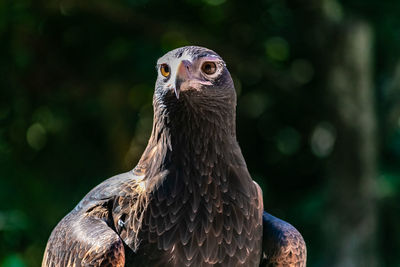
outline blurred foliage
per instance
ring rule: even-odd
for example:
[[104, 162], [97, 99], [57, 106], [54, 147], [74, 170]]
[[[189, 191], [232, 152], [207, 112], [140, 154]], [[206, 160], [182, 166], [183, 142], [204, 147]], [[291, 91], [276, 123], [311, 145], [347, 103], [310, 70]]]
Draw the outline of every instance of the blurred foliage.
[[316, 49], [323, 40], [323, 26], [315, 23], [322, 11], [334, 22], [348, 16], [361, 17], [374, 28], [374, 80], [379, 131], [379, 173], [376, 184], [378, 207], [378, 246], [381, 266], [398, 266], [400, 262], [397, 253], [400, 249], [400, 163], [400, 16], [400, 1], [347, 0], [298, 1], [268, 0], [261, 1], [197, 0], [162, 1], [158, 0], [90, 0], [86, 1], [2, 0], [0, 4], [0, 266], [39, 266], [46, 242], [53, 227], [94, 186], [110, 176], [133, 168], [147, 143], [152, 121], [152, 96], [156, 74], [154, 66], [157, 59], [169, 50], [183, 45], [196, 44], [213, 49], [225, 59], [232, 74], [238, 94], [238, 138], [252, 176], [263, 187], [266, 210], [294, 224], [303, 234], [308, 244], [308, 266], [324, 266], [324, 239], [321, 233], [326, 196], [325, 169], [335, 145], [336, 130], [324, 105], [323, 75], [327, 62]]

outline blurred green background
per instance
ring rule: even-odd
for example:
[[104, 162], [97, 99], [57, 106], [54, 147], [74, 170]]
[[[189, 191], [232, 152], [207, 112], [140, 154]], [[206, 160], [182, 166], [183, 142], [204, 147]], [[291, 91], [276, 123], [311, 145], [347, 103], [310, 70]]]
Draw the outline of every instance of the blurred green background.
[[30, 0], [1, 0], [0, 5], [0, 266], [39, 266], [46, 242], [53, 227], [91, 188], [112, 175], [132, 169], [143, 151], [151, 130], [152, 114], [151, 104], [156, 72], [154, 68], [156, 59], [171, 49], [184, 45], [200, 45], [213, 49], [224, 58], [233, 77], [238, 95], [237, 125], [239, 141], [252, 176], [263, 188], [265, 210], [290, 222], [300, 230], [308, 245], [308, 266], [400, 266], [400, 101], [400, 2], [395, 0], [380, 1], [366, 0], [266, 0], [262, 1], [196, 0], [163, 1], [159, 0], [62, 0], [58, 1]]

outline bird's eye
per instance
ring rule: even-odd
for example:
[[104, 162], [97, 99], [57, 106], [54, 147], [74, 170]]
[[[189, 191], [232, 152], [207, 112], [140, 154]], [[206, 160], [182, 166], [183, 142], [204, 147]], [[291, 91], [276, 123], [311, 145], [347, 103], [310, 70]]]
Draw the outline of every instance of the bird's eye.
[[205, 74], [210, 75], [214, 74], [216, 72], [217, 68], [215, 63], [213, 62], [204, 62], [201, 68], [201, 69]]
[[162, 64], [160, 68], [160, 70], [161, 74], [165, 77], [169, 77], [170, 73], [170, 67], [166, 64]]

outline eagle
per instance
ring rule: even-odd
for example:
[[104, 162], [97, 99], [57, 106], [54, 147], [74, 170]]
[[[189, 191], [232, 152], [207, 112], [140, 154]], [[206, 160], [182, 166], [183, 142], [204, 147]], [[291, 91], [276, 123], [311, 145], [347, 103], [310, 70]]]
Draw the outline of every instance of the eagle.
[[42, 266], [255, 266], [306, 266], [306, 245], [300, 233], [290, 224], [263, 211], [262, 190], [250, 175], [236, 137], [236, 94], [233, 81], [224, 61], [217, 53], [204, 47], [186, 46], [168, 52], [157, 61], [157, 78], [153, 100], [154, 115], [152, 132], [147, 146], [136, 167], [132, 170], [107, 179], [89, 192], [70, 213], [65, 216], [52, 231], [45, 249]]

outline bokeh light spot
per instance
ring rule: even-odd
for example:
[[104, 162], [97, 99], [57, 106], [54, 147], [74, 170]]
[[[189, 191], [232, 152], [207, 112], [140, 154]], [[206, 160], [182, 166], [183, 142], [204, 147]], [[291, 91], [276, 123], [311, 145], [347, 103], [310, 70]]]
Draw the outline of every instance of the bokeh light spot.
[[62, 126], [62, 121], [56, 117], [49, 107], [45, 106], [41, 106], [34, 112], [32, 117], [34, 121], [39, 123], [48, 131], [53, 133], [58, 132], [61, 130]]
[[326, 0], [322, 1], [322, 8], [327, 17], [333, 20], [334, 21], [339, 22], [343, 17], [343, 12], [341, 4], [338, 1], [334, 0]]
[[398, 188], [400, 188], [399, 177], [390, 173], [386, 173], [381, 175], [377, 178], [377, 189], [376, 191], [379, 198], [384, 199], [382, 198], [387, 198], [395, 196]]
[[10, 254], [1, 262], [1, 266], [4, 267], [23, 267], [27, 266], [24, 262], [21, 256], [17, 254]]
[[312, 134], [311, 139], [311, 147], [312, 151], [316, 156], [321, 157], [325, 157], [331, 154], [332, 151], [334, 147], [336, 136], [336, 131], [334, 127], [334, 126], [329, 123], [325, 122], [322, 122], [316, 126]]
[[31, 147], [36, 150], [41, 150], [45, 145], [47, 140], [46, 131], [42, 124], [38, 123], [35, 123], [29, 127], [26, 134], [26, 139], [30, 147]]
[[272, 60], [277, 61], [284, 61], [288, 59], [289, 55], [289, 45], [286, 40], [280, 37], [272, 37], [267, 40], [265, 44], [265, 49], [267, 57]]

